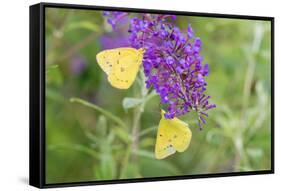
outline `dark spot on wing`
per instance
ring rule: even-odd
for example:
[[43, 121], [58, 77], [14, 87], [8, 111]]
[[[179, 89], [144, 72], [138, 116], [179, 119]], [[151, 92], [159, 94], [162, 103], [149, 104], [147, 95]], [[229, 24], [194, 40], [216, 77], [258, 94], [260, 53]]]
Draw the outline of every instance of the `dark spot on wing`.
[[120, 51], [119, 53], [118, 51], [118, 55], [121, 55]]
[[177, 135], [174, 135], [174, 139], [177, 138]]
[[120, 69], [121, 72], [124, 72], [125, 70], [122, 66]]

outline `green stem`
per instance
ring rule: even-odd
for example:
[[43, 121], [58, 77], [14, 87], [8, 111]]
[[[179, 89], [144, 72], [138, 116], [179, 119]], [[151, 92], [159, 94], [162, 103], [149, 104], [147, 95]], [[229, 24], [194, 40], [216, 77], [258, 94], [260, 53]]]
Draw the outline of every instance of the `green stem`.
[[143, 105], [139, 106], [135, 109], [134, 116], [132, 132], [132, 139], [133, 137], [132, 146], [132, 158], [134, 161], [137, 160], [137, 155], [134, 153], [138, 150], [139, 140], [139, 135], [140, 121], [142, 113], [142, 106]]
[[[243, 91], [243, 99], [241, 115], [240, 120], [240, 126], [245, 129], [248, 115], [247, 110], [248, 107], [251, 94], [251, 88], [250, 88], [253, 82], [256, 65], [257, 61], [256, 60], [256, 55], [260, 49], [264, 31], [261, 25], [262, 24], [256, 24], [254, 31], [254, 37], [250, 48], [250, 52], [248, 49], [244, 51], [246, 56], [248, 66], [245, 75], [245, 79]], [[239, 170], [241, 165], [241, 159], [242, 155], [244, 152], [244, 141], [241, 137], [243, 136], [242, 133], [238, 133], [234, 139], [234, 144], [236, 148], [237, 153], [234, 160], [234, 164], [235, 170]], [[243, 157], [247, 157], [245, 154]]]
[[141, 131], [139, 135], [140, 137], [148, 134], [148, 133], [152, 133], [150, 132], [157, 130], [157, 126], [154, 126], [144, 129], [142, 132]]
[[93, 109], [101, 113], [109, 119], [110, 119], [114, 122], [123, 127], [126, 128], [126, 124], [119, 118], [117, 117], [113, 114], [96, 105], [86, 101], [82, 99], [73, 97], [73, 98], [70, 99], [70, 102], [77, 103], [79, 103], [83, 105]]
[[145, 86], [145, 78], [144, 74], [141, 69], [140, 76], [140, 84], [139, 82], [141, 92], [137, 91], [140, 93], [141, 97], [144, 101], [140, 104], [142, 105], [137, 106], [134, 111], [134, 116], [133, 120], [132, 135], [133, 140], [132, 143], [132, 160], [135, 161], [137, 160], [137, 154], [139, 144], [139, 140], [140, 122], [142, 113], [143, 113], [146, 102], [153, 97], [153, 95], [152, 93], [148, 94], [148, 91]]
[[224, 144], [220, 144], [220, 145], [214, 153], [214, 158], [210, 162], [207, 168], [207, 172], [209, 173], [213, 173], [216, 169], [217, 171], [218, 163], [218, 162], [221, 156], [220, 153], [222, 153], [229, 145], [229, 143], [228, 142], [224, 142]]
[[124, 159], [121, 164], [121, 168], [120, 172], [119, 179], [126, 178], [125, 175], [129, 161], [131, 150], [131, 145], [129, 145], [126, 151]]
[[247, 49], [245, 52], [247, 63], [248, 64], [247, 69], [245, 75], [245, 79], [243, 91], [243, 101], [242, 110], [241, 114], [242, 122], [245, 122], [245, 118], [247, 117], [245, 114], [246, 108], [247, 110], [249, 100], [250, 98], [251, 88], [250, 88], [253, 82], [256, 64], [256, 55], [260, 49], [261, 43], [263, 38], [263, 34], [264, 32], [262, 27], [260, 24], [256, 24], [254, 32], [254, 38], [251, 45], [250, 51]]
[[128, 144], [127, 151], [126, 149], [126, 154], [122, 163], [122, 166], [120, 172], [120, 178], [121, 178], [125, 177], [125, 173], [129, 162], [130, 160], [131, 159], [135, 161], [137, 160], [137, 153], [139, 144], [140, 130], [140, 122], [143, 111], [147, 102], [156, 95], [155, 91], [153, 91], [148, 94], [148, 91], [145, 86], [145, 81], [144, 83], [145, 78], [143, 72], [141, 72], [140, 75], [140, 79], [137, 79], [141, 91], [139, 93], [141, 94], [141, 98], [144, 100], [141, 105], [137, 106], [134, 111], [133, 121], [132, 128], [132, 142]]

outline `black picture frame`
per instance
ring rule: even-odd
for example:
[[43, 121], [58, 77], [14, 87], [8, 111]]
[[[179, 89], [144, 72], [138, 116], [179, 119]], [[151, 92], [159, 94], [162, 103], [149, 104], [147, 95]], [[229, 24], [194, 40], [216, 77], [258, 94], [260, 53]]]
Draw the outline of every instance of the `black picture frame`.
[[[234, 15], [228, 14], [206, 13], [187, 12], [162, 10], [128, 8], [82, 5], [67, 4], [45, 3], [40, 3], [31, 6], [29, 11], [30, 15], [30, 83], [30, 115], [29, 164], [29, 184], [36, 187], [41, 188], [93, 185], [104, 184], [126, 183], [139, 182], [185, 179], [236, 176], [248, 175], [269, 174], [274, 173], [274, 17], [251, 16], [247, 15]], [[271, 169], [269, 170], [242, 172], [221, 173], [211, 174], [203, 174], [179, 176], [162, 177], [113, 180], [77, 182], [46, 184], [45, 179], [45, 7], [62, 8], [96, 10], [120, 11], [133, 12], [144, 12], [164, 14], [170, 14], [192, 16], [222, 18], [228, 18], [254, 20], [270, 21], [271, 25], [271, 134]]]

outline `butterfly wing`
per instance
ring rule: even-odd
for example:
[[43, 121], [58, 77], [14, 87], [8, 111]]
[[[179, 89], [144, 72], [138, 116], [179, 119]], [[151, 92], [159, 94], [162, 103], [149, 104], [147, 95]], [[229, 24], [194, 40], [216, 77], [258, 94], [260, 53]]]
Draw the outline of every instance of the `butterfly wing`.
[[117, 48], [115, 49], [107, 50], [103, 51], [97, 55], [97, 60], [100, 66], [103, 70], [108, 76], [108, 80], [112, 86], [121, 89], [127, 89], [131, 86], [135, 79], [140, 66], [142, 62], [143, 54], [143, 49], [139, 49], [139, 50], [132, 48]]
[[188, 147], [189, 146], [192, 135], [192, 133], [187, 124], [177, 118], [169, 119], [165, 119], [164, 115], [162, 113], [162, 117], [159, 124], [156, 141], [155, 151], [155, 155], [157, 159], [162, 159], [167, 157], [175, 153], [176, 151], [181, 152], [185, 151]]
[[171, 130], [166, 122], [161, 119], [159, 124], [156, 141], [155, 150], [155, 157], [158, 159], [162, 159], [175, 153], [176, 151], [174, 147], [169, 143], [169, 139], [171, 132], [172, 134]]
[[172, 137], [172, 144], [175, 149], [179, 152], [181, 152], [185, 151], [188, 147], [190, 143], [192, 137], [192, 133], [190, 129], [189, 128], [187, 123], [185, 123], [177, 118], [175, 118], [168, 122], [170, 126], [169, 126], [174, 132]]
[[97, 62], [98, 64], [104, 72], [108, 75], [109, 75], [112, 69], [112, 67], [115, 62], [118, 58], [117, 52], [112, 50], [105, 50], [101, 52], [96, 55]]
[[139, 52], [137, 49], [129, 48], [119, 48], [118, 50], [117, 48], [118, 54], [118, 58], [113, 66], [112, 72], [109, 74], [108, 79], [111, 85], [114, 87], [121, 89], [128, 89], [133, 83], [134, 82], [140, 67], [142, 61], [143, 53]]

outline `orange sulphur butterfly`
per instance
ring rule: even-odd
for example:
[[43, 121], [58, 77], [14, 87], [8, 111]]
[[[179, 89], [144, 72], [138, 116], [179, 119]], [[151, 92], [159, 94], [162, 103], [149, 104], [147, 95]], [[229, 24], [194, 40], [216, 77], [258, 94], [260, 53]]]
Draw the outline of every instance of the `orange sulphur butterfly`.
[[177, 118], [169, 119], [165, 119], [164, 114], [165, 113], [162, 109], [161, 116], [162, 116], [160, 121], [159, 124], [156, 141], [155, 151], [155, 155], [156, 159], [162, 159], [167, 157], [175, 153], [176, 151], [181, 152], [185, 151], [188, 147], [190, 143], [192, 137], [192, 133], [188, 126], [188, 124], [182, 121]]
[[105, 50], [97, 54], [96, 58], [98, 63], [102, 70], [106, 73], [108, 77], [107, 78], [110, 84], [114, 87], [120, 89], [128, 89], [133, 83], [135, 79], [138, 72], [140, 66], [142, 62], [143, 56], [145, 50], [143, 48], [137, 49], [126, 47], [124, 48], [119, 48], [107, 50]]

